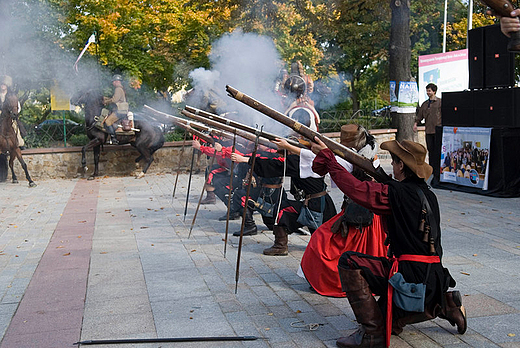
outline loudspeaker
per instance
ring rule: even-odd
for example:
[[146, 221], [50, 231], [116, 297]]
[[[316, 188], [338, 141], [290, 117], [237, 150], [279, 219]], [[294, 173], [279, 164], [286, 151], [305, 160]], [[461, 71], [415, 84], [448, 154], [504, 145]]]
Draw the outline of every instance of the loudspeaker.
[[473, 91], [474, 97], [474, 127], [492, 127], [496, 126], [505, 127], [514, 127], [517, 123], [518, 113], [515, 113], [514, 110], [520, 108], [520, 91], [516, 88], [505, 88], [501, 89], [478, 90]]
[[442, 104], [441, 108], [442, 118], [442, 126], [453, 126], [470, 127], [474, 126], [474, 118], [473, 95], [473, 91], [464, 91], [460, 92], [442, 92]]
[[515, 84], [514, 77], [514, 54], [507, 51], [508, 38], [500, 31], [499, 25], [484, 26], [484, 76], [484, 88], [505, 87], [511, 87]]
[[484, 33], [485, 27], [480, 27], [468, 31], [468, 50], [469, 56], [468, 60], [469, 68], [469, 89], [480, 89], [484, 88]]

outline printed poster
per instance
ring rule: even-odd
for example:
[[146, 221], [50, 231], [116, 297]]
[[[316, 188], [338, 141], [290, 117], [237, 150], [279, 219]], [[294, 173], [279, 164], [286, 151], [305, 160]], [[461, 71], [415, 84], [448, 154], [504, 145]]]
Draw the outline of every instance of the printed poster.
[[418, 105], [418, 98], [419, 96], [417, 84], [415, 81], [400, 81], [399, 85], [398, 98], [398, 106], [397, 113], [415, 113]]
[[419, 87], [419, 101], [421, 104], [428, 99], [426, 92], [426, 85], [430, 83], [436, 84], [438, 88], [436, 96], [442, 99], [442, 92], [462, 91], [468, 88], [469, 82], [468, 49], [461, 50], [443, 53], [419, 56], [418, 61], [418, 65], [419, 73], [418, 77]]
[[466, 127], [450, 127], [444, 126], [443, 129], [441, 153], [440, 174], [440, 181], [464, 186], [480, 188], [483, 190], [488, 190], [489, 164], [489, 153], [491, 134], [491, 128]]

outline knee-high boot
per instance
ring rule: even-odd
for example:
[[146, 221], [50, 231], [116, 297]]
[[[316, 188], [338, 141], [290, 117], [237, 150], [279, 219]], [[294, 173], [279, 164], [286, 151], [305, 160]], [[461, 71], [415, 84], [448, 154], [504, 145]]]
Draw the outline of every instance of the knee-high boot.
[[342, 337], [338, 339], [336, 343], [338, 347], [346, 348], [355, 347], [372, 348], [385, 347], [385, 325], [383, 316], [379, 307], [365, 279], [362, 275], [360, 269], [351, 270], [338, 267], [342, 288], [346, 293], [348, 299], [357, 320], [361, 326], [358, 330], [347, 337]]
[[457, 326], [458, 334], [465, 334], [467, 327], [467, 321], [465, 308], [462, 304], [462, 299], [461, 295], [459, 291], [451, 291], [444, 294], [445, 295], [446, 305], [445, 309], [441, 311], [440, 317], [449, 321], [452, 326]]
[[284, 256], [288, 255], [288, 236], [287, 232], [284, 227], [278, 226], [277, 225], [273, 227], [273, 231], [275, 238], [274, 245], [269, 248], [263, 250], [263, 255], [274, 256]]
[[[253, 211], [252, 209], [248, 207], [246, 211], [244, 227], [243, 235], [246, 236], [256, 235], [258, 233], [256, 224], [253, 218]], [[233, 232], [233, 236], [240, 236], [240, 231]]]

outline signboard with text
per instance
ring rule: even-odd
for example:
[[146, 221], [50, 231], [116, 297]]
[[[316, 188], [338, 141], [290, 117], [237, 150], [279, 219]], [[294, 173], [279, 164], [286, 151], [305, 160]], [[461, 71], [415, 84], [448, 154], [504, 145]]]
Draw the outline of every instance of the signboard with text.
[[431, 83], [437, 84], [438, 89], [436, 95], [442, 99], [442, 92], [462, 91], [468, 88], [469, 84], [468, 49], [461, 50], [443, 53], [419, 56], [418, 62], [419, 76], [418, 74], [419, 88], [419, 104], [428, 99], [426, 92], [426, 84]]

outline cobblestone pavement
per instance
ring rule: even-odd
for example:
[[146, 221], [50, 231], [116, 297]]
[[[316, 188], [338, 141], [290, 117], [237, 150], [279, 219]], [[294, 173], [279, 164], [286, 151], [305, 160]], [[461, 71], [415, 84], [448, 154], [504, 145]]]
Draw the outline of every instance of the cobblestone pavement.
[[[75, 341], [98, 339], [186, 337], [198, 336], [258, 336], [256, 341], [191, 343], [157, 343], [134, 345], [104, 345], [108, 347], [235, 347], [334, 347], [336, 339], [357, 326], [347, 299], [323, 297], [312, 291], [307, 283], [295, 274], [310, 236], [293, 234], [289, 238], [289, 257], [265, 257], [261, 251], [272, 244], [274, 238], [271, 231], [263, 231], [256, 236], [244, 237], [237, 292], [235, 286], [238, 238], [230, 236], [224, 257], [225, 222], [216, 220], [225, 213], [224, 203], [202, 206], [190, 238], [188, 234], [203, 180], [202, 175], [194, 175], [186, 220], [183, 219], [188, 175], [181, 175], [175, 198], [171, 197], [175, 176], [161, 173], [137, 180], [132, 177], [100, 178], [92, 181], [78, 180], [41, 181], [36, 188], [28, 188], [26, 184], [0, 183], [0, 334], [2, 348], [35, 347], [72, 347]], [[520, 280], [518, 273], [520, 262], [520, 198], [494, 198], [446, 190], [436, 190], [441, 207], [444, 254], [443, 262], [456, 279], [468, 314], [468, 331], [462, 336], [446, 321], [439, 319], [408, 326], [401, 335], [392, 337], [391, 347], [520, 347]], [[334, 187], [331, 192], [335, 202], [340, 203], [342, 194]], [[239, 220], [230, 222], [230, 234], [240, 228]], [[264, 228], [259, 215], [254, 215], [260, 230]]]

